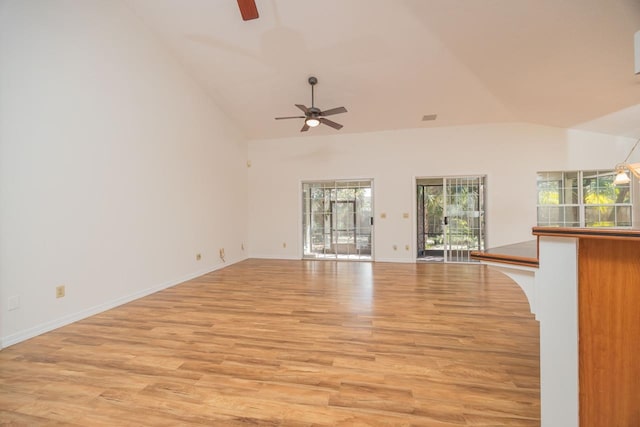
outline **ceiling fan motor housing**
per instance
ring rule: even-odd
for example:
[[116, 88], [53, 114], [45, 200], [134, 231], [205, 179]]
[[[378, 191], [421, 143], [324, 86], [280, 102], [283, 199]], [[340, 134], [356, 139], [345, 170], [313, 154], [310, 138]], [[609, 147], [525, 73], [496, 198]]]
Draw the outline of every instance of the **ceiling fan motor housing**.
[[307, 116], [310, 117], [319, 117], [321, 113], [321, 110], [315, 107], [310, 107], [309, 109], [308, 107], [308, 112]]

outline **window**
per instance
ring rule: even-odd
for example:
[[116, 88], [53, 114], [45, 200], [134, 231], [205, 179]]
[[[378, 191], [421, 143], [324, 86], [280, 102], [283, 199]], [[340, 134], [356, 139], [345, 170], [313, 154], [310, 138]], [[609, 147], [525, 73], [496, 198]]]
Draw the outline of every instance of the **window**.
[[537, 178], [538, 197], [537, 206], [538, 225], [549, 226], [578, 227], [631, 227], [632, 221], [632, 207], [631, 184], [619, 185], [612, 185], [616, 174], [614, 170], [573, 171], [539, 172]]

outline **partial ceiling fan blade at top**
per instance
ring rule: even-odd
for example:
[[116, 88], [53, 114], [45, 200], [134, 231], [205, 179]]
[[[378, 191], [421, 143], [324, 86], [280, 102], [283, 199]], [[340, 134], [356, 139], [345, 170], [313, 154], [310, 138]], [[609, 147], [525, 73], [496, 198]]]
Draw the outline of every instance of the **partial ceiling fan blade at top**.
[[319, 121], [324, 124], [329, 126], [337, 130], [341, 129], [344, 126], [328, 119], [323, 118], [319, 118]]
[[339, 107], [331, 109], [323, 111], [322, 111], [320, 115], [323, 116], [336, 115], [334, 114], [346, 113], [347, 111], [348, 110], [344, 107]]
[[305, 122], [300, 132], [304, 132], [308, 131], [310, 127], [305, 123], [307, 122]]
[[308, 113], [308, 108], [306, 106], [299, 104], [294, 104], [294, 105], [305, 113], [305, 114]]
[[306, 118], [306, 116], [290, 116], [288, 117], [276, 117], [275, 120], [290, 119], [297, 119]]
[[243, 19], [245, 21], [256, 19], [259, 17], [258, 11], [254, 0], [237, 0], [238, 5]]

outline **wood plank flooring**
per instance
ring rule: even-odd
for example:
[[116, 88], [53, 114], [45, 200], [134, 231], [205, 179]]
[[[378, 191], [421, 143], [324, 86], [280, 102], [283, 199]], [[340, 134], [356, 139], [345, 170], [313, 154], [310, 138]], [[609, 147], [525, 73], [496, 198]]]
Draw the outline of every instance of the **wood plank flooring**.
[[0, 424], [104, 426], [152, 425], [157, 426], [196, 425], [378, 426], [539, 426], [539, 331], [522, 290], [502, 274], [477, 265], [404, 264], [266, 260], [245, 261], [2, 350], [0, 354]]

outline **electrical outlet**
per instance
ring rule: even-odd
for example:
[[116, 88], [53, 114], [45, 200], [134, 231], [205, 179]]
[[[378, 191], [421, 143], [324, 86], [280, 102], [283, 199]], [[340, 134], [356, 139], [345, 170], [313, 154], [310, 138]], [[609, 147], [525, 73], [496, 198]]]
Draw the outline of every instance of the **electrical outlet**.
[[56, 287], [56, 298], [61, 298], [65, 296], [65, 285], [61, 285]]
[[199, 261], [202, 259], [202, 255], [199, 253], [198, 252], [195, 256], [196, 260]]

